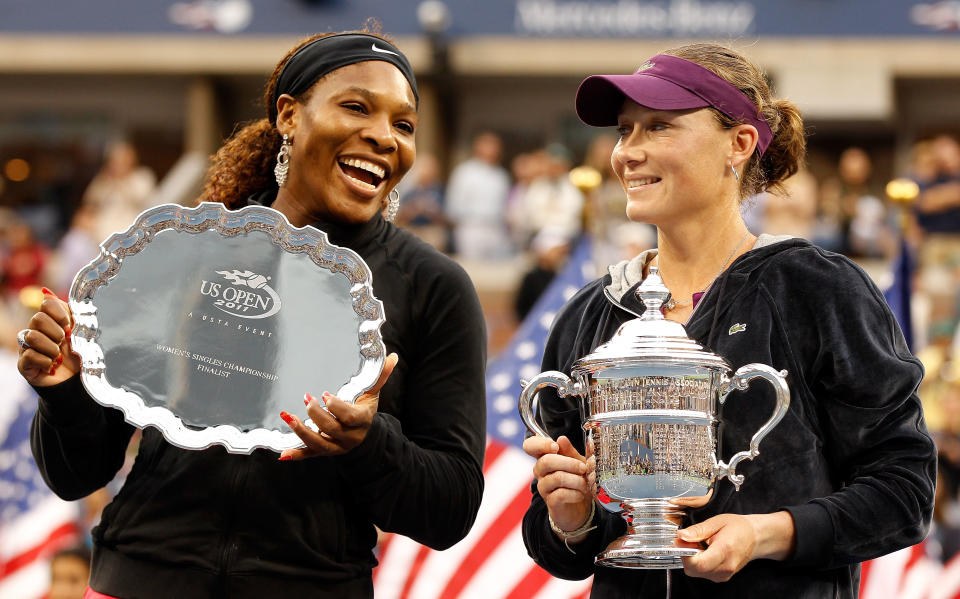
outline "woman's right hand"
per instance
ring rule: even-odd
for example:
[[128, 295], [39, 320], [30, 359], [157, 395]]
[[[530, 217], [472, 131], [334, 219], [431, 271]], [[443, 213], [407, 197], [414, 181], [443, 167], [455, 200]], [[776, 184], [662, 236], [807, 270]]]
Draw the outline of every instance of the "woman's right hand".
[[[560, 436], [555, 443], [552, 439], [532, 435], [524, 441], [523, 448], [527, 454], [537, 459], [533, 470], [537, 483], [537, 490], [546, 503], [550, 515], [557, 527], [564, 531], [574, 531], [584, 525], [591, 512], [591, 503], [594, 499], [594, 489], [596, 476], [594, 459], [589, 460], [579, 453], [566, 436]], [[582, 539], [571, 538], [569, 543], [574, 543]]]
[[29, 347], [20, 349], [18, 364], [19, 373], [31, 384], [37, 387], [44, 387], [54, 385], [70, 378], [81, 370], [81, 362], [78, 356], [72, 352], [70, 338], [73, 323], [68, 304], [48, 290], [44, 288], [44, 297], [39, 311], [30, 319], [24, 339]]

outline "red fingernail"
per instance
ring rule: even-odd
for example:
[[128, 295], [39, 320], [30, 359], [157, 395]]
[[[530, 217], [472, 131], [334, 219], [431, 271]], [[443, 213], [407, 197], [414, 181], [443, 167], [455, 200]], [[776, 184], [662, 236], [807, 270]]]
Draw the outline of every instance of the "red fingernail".
[[62, 364], [63, 362], [63, 355], [61, 354], [62, 355], [58, 355], [55, 361], [55, 365], [58, 366]]
[[314, 399], [309, 393], [305, 393], [304, 398], [304, 404], [309, 407], [310, 402], [314, 400]]
[[280, 416], [283, 421], [288, 424], [288, 425], [292, 423], [294, 419], [290, 414], [284, 411], [280, 411]]
[[55, 295], [51, 290], [43, 286], [41, 290], [43, 294], [48, 295]]
[[326, 399], [333, 398], [334, 396], [330, 393], [325, 391], [323, 394], [323, 398]]
[[286, 455], [281, 455], [278, 459], [278, 461], [288, 461], [292, 459], [292, 456]]
[[52, 365], [48, 373], [50, 375], [54, 375], [56, 371], [56, 365]]

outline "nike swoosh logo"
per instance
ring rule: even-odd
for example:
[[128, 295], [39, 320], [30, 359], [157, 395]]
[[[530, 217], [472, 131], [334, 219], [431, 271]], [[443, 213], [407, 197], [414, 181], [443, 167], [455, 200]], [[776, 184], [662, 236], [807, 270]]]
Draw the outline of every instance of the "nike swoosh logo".
[[400, 56], [396, 53], [385, 49], [378, 48], [375, 43], [373, 44], [372, 45], [372, 49], [375, 53], [376, 52], [395, 55], [396, 56]]

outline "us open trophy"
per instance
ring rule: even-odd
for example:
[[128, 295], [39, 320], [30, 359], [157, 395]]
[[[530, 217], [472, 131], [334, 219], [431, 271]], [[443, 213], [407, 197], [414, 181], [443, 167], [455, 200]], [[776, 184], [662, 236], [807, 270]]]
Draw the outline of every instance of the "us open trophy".
[[[676, 534], [685, 510], [674, 502], [697, 507], [707, 504], [715, 483], [725, 475], [738, 491], [745, 478], [735, 472], [739, 462], [759, 456], [758, 445], [783, 417], [789, 408], [789, 393], [785, 378], [787, 373], [762, 364], [747, 364], [732, 374], [728, 362], [689, 339], [682, 325], [665, 319], [659, 310], [670, 293], [653, 267], [637, 291], [647, 309], [641, 317], [623, 324], [609, 341], [574, 363], [571, 377], [556, 371], [541, 372], [526, 385], [519, 399], [520, 415], [530, 430], [541, 436], [551, 437], [534, 419], [532, 402], [539, 389], [555, 386], [560, 397], [579, 396], [587, 455], [596, 457], [597, 500], [608, 511], [621, 513], [627, 523], [627, 534], [615, 540], [595, 558], [598, 564], [622, 568], [665, 569], [682, 567], [681, 557], [696, 554], [700, 549], [678, 546]], [[717, 459], [717, 410], [732, 391], [745, 389], [753, 378], [765, 379], [776, 391], [776, 410], [766, 423], [753, 435], [749, 448], [732, 456], [728, 464]]]

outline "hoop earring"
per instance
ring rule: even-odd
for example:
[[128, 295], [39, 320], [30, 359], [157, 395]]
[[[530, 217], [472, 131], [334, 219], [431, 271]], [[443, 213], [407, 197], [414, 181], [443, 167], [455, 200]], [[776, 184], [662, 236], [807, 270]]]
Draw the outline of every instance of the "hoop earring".
[[394, 222], [395, 219], [399, 210], [400, 196], [398, 190], [394, 187], [389, 194], [386, 209], [385, 219], [389, 222]]
[[284, 134], [281, 146], [277, 156], [277, 163], [274, 170], [275, 177], [278, 187], [283, 187], [287, 179], [289, 167], [288, 165], [289, 161], [290, 151], [292, 144], [290, 143], [288, 134]]
[[739, 184], [741, 180], [740, 176], [734, 166], [731, 163], [730, 167], [731, 171]]

